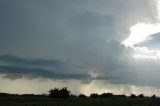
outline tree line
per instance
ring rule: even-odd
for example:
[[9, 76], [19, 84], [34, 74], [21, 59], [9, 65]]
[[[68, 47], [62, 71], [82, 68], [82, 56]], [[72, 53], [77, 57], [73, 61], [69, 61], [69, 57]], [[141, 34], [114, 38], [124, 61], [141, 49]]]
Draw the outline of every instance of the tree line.
[[[67, 98], [71, 97], [82, 98], [110, 98], [114, 97], [125, 98], [144, 98], [146, 97], [142, 94], [136, 96], [135, 94], [131, 94], [130, 96], [122, 95], [115, 95], [112, 93], [101, 93], [103, 94], [93, 93], [89, 95], [91, 96], [87, 96], [84, 94], [79, 94], [78, 96], [76, 95], [71, 94], [71, 92], [66, 88], [68, 87], [65, 87], [61, 89], [57, 88], [49, 90], [49, 97], [56, 98]], [[156, 98], [156, 96], [154, 95], [152, 95], [151, 98]]]
[[[0, 97], [9, 96], [17, 96], [32, 97], [44, 97], [59, 98], [112, 98], [116, 97], [121, 98], [144, 98], [147, 97], [142, 94], [137, 95], [133, 94], [129, 95], [131, 96], [121, 95], [115, 95], [112, 93], [104, 93], [100, 94], [96, 93], [93, 93], [88, 96], [87, 96], [84, 94], [79, 94], [78, 96], [73, 94], [71, 94], [71, 92], [66, 88], [68, 87], [64, 87], [60, 89], [61, 88], [58, 88], [51, 89], [47, 92], [50, 94], [43, 94], [39, 95], [31, 94], [20, 94], [22, 95], [16, 94], [0, 93]], [[152, 95], [151, 98], [156, 98], [156, 95]]]

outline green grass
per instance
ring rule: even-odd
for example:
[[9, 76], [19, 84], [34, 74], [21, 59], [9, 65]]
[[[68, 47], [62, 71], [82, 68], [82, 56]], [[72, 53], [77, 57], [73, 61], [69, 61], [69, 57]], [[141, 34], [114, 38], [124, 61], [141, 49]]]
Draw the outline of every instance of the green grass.
[[147, 98], [114, 98], [98, 99], [85, 98], [83, 99], [54, 99], [46, 97], [0, 97], [0, 106], [148, 106], [149, 103], [151, 99]]

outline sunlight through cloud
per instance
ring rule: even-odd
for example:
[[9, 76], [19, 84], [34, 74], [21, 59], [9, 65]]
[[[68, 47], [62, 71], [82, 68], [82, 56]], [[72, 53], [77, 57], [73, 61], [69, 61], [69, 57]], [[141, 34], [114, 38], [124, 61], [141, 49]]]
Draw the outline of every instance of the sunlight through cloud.
[[152, 23], [150, 22], [146, 23], [144, 22], [138, 23], [134, 25], [130, 28], [130, 34], [128, 38], [122, 42], [124, 45], [128, 47], [128, 46], [133, 48], [135, 50], [135, 54], [133, 54], [133, 57], [136, 59], [141, 59], [139, 58], [148, 59], [160, 59], [160, 50], [150, 50], [149, 48], [145, 47], [137, 47], [137, 46], [135, 47], [136, 44], [140, 44], [141, 43], [146, 42], [153, 39], [153, 35], [160, 32], [160, 21], [159, 23], [160, 19], [160, 0], [158, 0], [156, 4], [157, 4], [157, 18], [158, 22], [156, 23]]
[[149, 24], [143, 23], [139, 23], [135, 25], [130, 28], [131, 33], [130, 34], [128, 38], [123, 42], [124, 45], [129, 46], [135, 46], [133, 45], [138, 44], [152, 39], [152, 35], [157, 33], [160, 32], [160, 24]]
[[133, 45], [138, 44], [152, 39], [152, 35], [157, 33], [160, 32], [160, 21], [159, 23], [160, 19], [160, 0], [158, 0], [156, 1], [157, 7], [157, 17], [156, 17], [158, 21], [157, 23], [153, 23], [149, 22], [145, 23], [146, 22], [141, 22], [134, 25], [130, 28], [130, 33], [129, 37], [125, 40], [123, 42], [124, 45], [127, 46], [135, 46]]

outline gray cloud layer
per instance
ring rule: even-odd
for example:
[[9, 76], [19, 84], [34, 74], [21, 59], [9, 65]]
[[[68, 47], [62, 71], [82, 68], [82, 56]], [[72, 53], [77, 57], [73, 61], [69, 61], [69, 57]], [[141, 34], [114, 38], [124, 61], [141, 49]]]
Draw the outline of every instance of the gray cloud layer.
[[[82, 1], [74, 0], [27, 0], [0, 0], [0, 17], [1, 15], [0, 24], [0, 52], [3, 54], [14, 54], [12, 55], [1, 55], [0, 60], [1, 64], [0, 68], [0, 72], [7, 75], [10, 78], [18, 78], [23, 76], [27, 77], [28, 76], [34, 78], [40, 77], [58, 79], [93, 79], [110, 81], [111, 83], [143, 85], [150, 86], [159, 86], [160, 79], [158, 79], [159, 61], [155, 60], [136, 60], [131, 56], [134, 52], [134, 48], [128, 48], [122, 45], [122, 41], [128, 37], [130, 27], [138, 22], [156, 22], [156, 12], [153, 0], [98, 0], [80, 0]], [[30, 58], [40, 58], [38, 59], [28, 59]], [[26, 58], [20, 58], [21, 56]]]
[[[40, 59], [36, 60], [32, 60], [16, 57], [18, 56], [8, 55], [1, 55], [0, 58], [0, 63], [4, 65], [0, 65], [0, 72], [1, 74], [5, 74], [5, 77], [12, 79], [23, 78], [21, 77], [29, 78], [33, 78], [31, 79], [38, 78], [56, 79], [77, 79], [81, 80], [84, 79], [89, 79], [90, 77], [91, 76], [86, 74], [86, 75], [75, 73], [66, 73], [64, 68], [63, 71], [59, 70], [59, 68], [56, 68], [61, 66], [61, 68], [63, 67], [62, 62], [54, 60], [44, 60]], [[52, 67], [52, 69], [47, 69], [48, 65], [50, 67]]]
[[51, 60], [37, 59], [26, 59], [22, 58], [12, 55], [1, 55], [0, 58], [0, 60], [8, 64], [13, 64], [21, 66], [47, 66], [59, 68], [57, 67], [63, 67], [63, 62], [56, 60]]

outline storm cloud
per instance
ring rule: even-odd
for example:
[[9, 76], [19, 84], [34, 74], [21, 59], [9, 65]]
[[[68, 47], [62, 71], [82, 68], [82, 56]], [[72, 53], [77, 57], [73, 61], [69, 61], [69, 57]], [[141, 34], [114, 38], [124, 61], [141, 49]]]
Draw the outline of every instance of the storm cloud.
[[128, 47], [123, 44], [123, 41], [129, 37], [131, 27], [139, 22], [156, 23], [159, 21], [157, 17], [158, 15], [157, 4], [156, 0], [98, 0], [66, 0], [17, 0], [1, 0], [0, 3], [0, 45], [0, 73], [4, 74], [5, 78], [16, 79], [20, 79], [24, 77], [28, 79], [30, 78], [35, 79], [39, 78], [50, 79], [61, 79], [66, 80], [70, 79], [81, 80], [92, 82], [93, 80], [106, 81], [106, 83], [142, 86], [159, 87], [159, 78], [160, 60], [151, 58], [135, 58], [135, 53], [144, 54], [142, 51], [146, 54], [154, 54], [147, 49], [141, 48], [143, 46], [148, 46], [142, 44], [142, 46], [138, 45], [132, 47]]
[[[63, 62], [54, 60], [50, 60], [36, 59], [26, 59], [11, 55], [1, 55], [0, 58], [0, 63], [3, 65], [0, 65], [0, 73], [5, 75], [4, 77], [12, 79], [16, 79], [24, 77], [28, 79], [32, 78], [33, 79], [38, 78], [55, 79], [74, 79], [85, 80], [90, 79], [90, 75], [86, 75], [75, 73], [68, 73], [64, 72], [67, 70], [63, 66]], [[63, 67], [63, 71], [62, 70]]]

